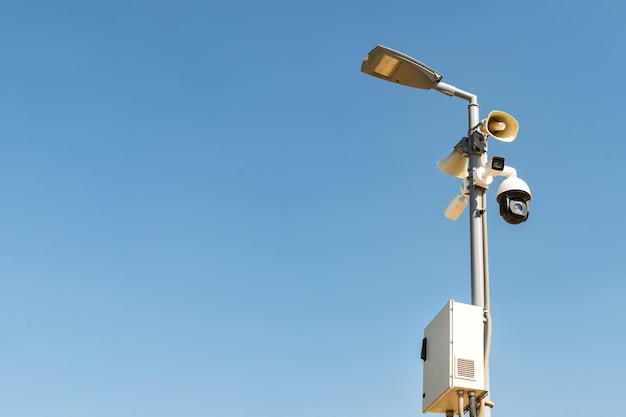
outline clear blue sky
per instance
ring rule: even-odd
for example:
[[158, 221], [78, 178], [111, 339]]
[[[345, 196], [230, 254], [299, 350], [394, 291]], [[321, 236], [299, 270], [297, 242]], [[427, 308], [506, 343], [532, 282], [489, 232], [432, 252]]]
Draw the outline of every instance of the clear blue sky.
[[377, 43], [405, 52], [443, 73], [444, 81], [478, 95], [482, 116], [495, 109], [511, 113], [521, 124], [515, 143], [490, 142], [490, 155], [503, 155], [534, 191], [529, 221], [513, 227], [498, 217], [494, 186], [489, 192], [493, 333], [491, 373], [494, 416], [614, 414], [624, 389], [626, 263], [624, 170], [626, 5], [621, 1], [568, 2], [366, 1], [272, 1], [262, 2], [162, 0], [57, 1], [25, 0], [0, 3], [0, 415], [8, 417], [398, 417], [421, 415], [422, 365], [419, 352], [423, 329], [449, 298], [470, 303], [468, 213], [453, 223], [441, 212], [460, 187], [459, 180], [441, 173], [435, 166], [467, 132], [465, 101], [384, 82], [359, 72], [362, 59]]

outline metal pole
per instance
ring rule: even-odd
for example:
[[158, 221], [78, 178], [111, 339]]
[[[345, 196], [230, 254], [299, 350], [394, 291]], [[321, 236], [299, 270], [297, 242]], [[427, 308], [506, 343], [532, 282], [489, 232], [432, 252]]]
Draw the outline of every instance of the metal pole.
[[468, 120], [469, 128], [469, 161], [468, 165], [469, 183], [469, 196], [470, 238], [471, 272], [471, 297], [473, 305], [484, 307], [484, 279], [485, 275], [484, 262], [483, 227], [483, 216], [484, 210], [483, 203], [485, 190], [473, 183], [473, 172], [482, 165], [481, 158], [482, 153], [474, 145], [476, 134], [472, 135], [472, 130], [479, 124], [479, 106], [475, 95], [470, 102], [468, 109], [469, 116]]
[[[469, 186], [470, 248], [471, 274], [471, 296], [472, 304], [486, 309], [489, 298], [488, 290], [488, 269], [486, 210], [486, 190], [474, 183], [473, 178], [474, 171], [482, 165], [482, 156], [486, 149], [486, 137], [472, 132], [480, 122], [479, 108], [476, 96], [468, 96], [468, 120], [469, 160], [468, 164]], [[482, 403], [489, 402], [489, 366], [485, 362], [485, 389], [487, 393]], [[491, 417], [491, 408], [485, 405], [481, 410], [481, 417]], [[490, 342], [485, 334], [485, 350], [489, 348], [486, 344]], [[490, 326], [491, 322], [485, 324]]]
[[[471, 273], [471, 296], [472, 304], [481, 307], [485, 310], [485, 329], [484, 342], [485, 352], [489, 352], [491, 321], [489, 311], [490, 305], [487, 236], [486, 203], [486, 190], [473, 182], [473, 175], [476, 169], [482, 166], [482, 156], [486, 151], [486, 138], [479, 133], [472, 133], [480, 122], [479, 107], [476, 95], [439, 81], [433, 88], [444, 94], [461, 98], [468, 101], [468, 158], [470, 225], [470, 251]], [[482, 405], [480, 417], [491, 417], [491, 407], [484, 404], [492, 404], [489, 398], [489, 376], [488, 357], [485, 356], [485, 389], [488, 393], [481, 402]]]

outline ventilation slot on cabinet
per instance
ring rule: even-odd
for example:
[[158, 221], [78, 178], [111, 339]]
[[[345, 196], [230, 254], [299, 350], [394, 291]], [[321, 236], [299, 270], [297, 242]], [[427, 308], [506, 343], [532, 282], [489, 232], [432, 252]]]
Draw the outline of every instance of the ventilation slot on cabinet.
[[457, 358], [457, 377], [460, 378], [474, 380], [475, 378], [475, 370], [474, 361], [467, 359]]

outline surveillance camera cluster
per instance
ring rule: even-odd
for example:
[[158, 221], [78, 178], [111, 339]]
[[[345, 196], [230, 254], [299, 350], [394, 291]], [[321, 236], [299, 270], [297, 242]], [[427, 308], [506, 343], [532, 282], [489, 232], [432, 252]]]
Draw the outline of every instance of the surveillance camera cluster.
[[[500, 215], [508, 224], [518, 224], [527, 220], [529, 215], [529, 205], [532, 195], [529, 186], [522, 179], [518, 177], [515, 169], [506, 165], [504, 157], [496, 156], [488, 160], [484, 165], [474, 170], [471, 179], [473, 183], [483, 188], [487, 189], [495, 176], [503, 176], [507, 177], [500, 185], [496, 194], [496, 200], [500, 207]], [[456, 221], [467, 205], [467, 199], [469, 195], [468, 155], [464, 152], [463, 138], [455, 147], [452, 153], [445, 159], [437, 163], [438, 167], [444, 172], [462, 179], [461, 193], [456, 195], [444, 210], [445, 217]], [[476, 130], [487, 136], [491, 136], [498, 140], [505, 142], [511, 142], [516, 138], [519, 127], [518, 122], [511, 116], [504, 112], [498, 111], [492, 111], [487, 118], [481, 121]]]

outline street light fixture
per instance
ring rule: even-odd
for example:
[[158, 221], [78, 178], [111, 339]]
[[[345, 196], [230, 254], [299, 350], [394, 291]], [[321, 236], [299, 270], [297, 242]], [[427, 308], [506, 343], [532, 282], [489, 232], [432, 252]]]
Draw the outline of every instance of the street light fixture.
[[[442, 75], [422, 62], [395, 50], [379, 45], [370, 51], [363, 61], [361, 68], [362, 72], [387, 81], [420, 89], [434, 89], [448, 96], [461, 98], [468, 101], [468, 135], [461, 139], [449, 156], [436, 164], [443, 172], [463, 179], [461, 194], [456, 196], [444, 210], [445, 216], [455, 221], [469, 201], [470, 233], [471, 293], [472, 305], [482, 307], [484, 324], [481, 349], [484, 361], [476, 361], [484, 366], [484, 385], [467, 383], [470, 392], [464, 392], [462, 388], [455, 387], [447, 377], [449, 369], [436, 376], [434, 385], [443, 385], [444, 392], [431, 402], [424, 392], [423, 412], [433, 411], [453, 415], [450, 403], [458, 395], [458, 415], [462, 417], [464, 413], [464, 400], [468, 399], [470, 415], [490, 416], [493, 405], [489, 398], [489, 358], [491, 335], [486, 206], [486, 191], [494, 176], [504, 176], [509, 177], [498, 190], [498, 200], [501, 215], [508, 223], [515, 224], [525, 221], [528, 216], [528, 206], [531, 196], [529, 186], [517, 177], [515, 169], [506, 166], [503, 157], [497, 157], [487, 160], [487, 140], [489, 136], [504, 142], [512, 142], [516, 137], [520, 126], [513, 117], [502, 111], [491, 111], [486, 119], [480, 121], [478, 101], [476, 95], [442, 82]], [[425, 332], [436, 338], [436, 346], [445, 346], [449, 343], [439, 338], [439, 333], [452, 334], [448, 325], [454, 327], [454, 323], [446, 323], [441, 317], [448, 317], [445, 308], [431, 323]], [[442, 368], [451, 365], [445, 356], [438, 355], [433, 366], [433, 359], [428, 363], [429, 373], [434, 367]], [[422, 358], [425, 362], [424, 375], [426, 385], [426, 361], [430, 350], [425, 336], [422, 347]], [[476, 403], [477, 395], [481, 396], [479, 407]], [[467, 370], [468, 363], [464, 362], [462, 370]], [[474, 340], [469, 340], [467, 344], [473, 344]]]
[[394, 50], [381, 46], [376, 46], [368, 55], [362, 63], [361, 71], [379, 78], [404, 85], [422, 89], [430, 89], [442, 79], [442, 75], [420, 62], [406, 55]]
[[367, 74], [389, 81], [399, 84], [421, 89], [434, 89], [443, 93], [449, 96], [456, 96], [467, 100], [471, 102], [475, 100], [477, 96], [440, 81], [444, 77], [438, 72], [419, 61], [409, 56], [402, 53], [386, 47], [378, 45], [365, 57], [361, 67], [361, 71]]

